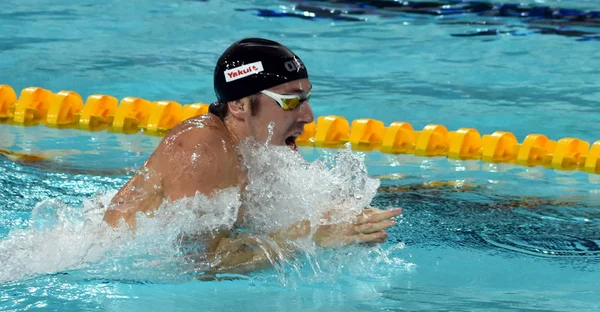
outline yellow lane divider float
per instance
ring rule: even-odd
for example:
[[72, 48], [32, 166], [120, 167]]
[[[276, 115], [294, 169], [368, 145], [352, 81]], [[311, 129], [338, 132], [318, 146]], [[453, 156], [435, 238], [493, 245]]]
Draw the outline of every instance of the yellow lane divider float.
[[[387, 127], [381, 121], [370, 119], [360, 119], [349, 122], [341, 116], [321, 116], [315, 122], [306, 125], [303, 134], [295, 141], [299, 145], [338, 149], [349, 142], [354, 150], [363, 151], [378, 150], [383, 153], [398, 154], [412, 154], [425, 157], [442, 156], [457, 160], [478, 160], [490, 163], [507, 163], [525, 166], [541, 166], [562, 170], [577, 170], [596, 174], [600, 173], [600, 140], [593, 144], [576, 138], [562, 138], [556, 142], [541, 134], [530, 134], [520, 144], [513, 133], [501, 131], [482, 135], [475, 129], [465, 127], [452, 132], [442, 125], [427, 125], [421, 130], [415, 130], [408, 122], [394, 122]], [[91, 131], [106, 131], [129, 134], [141, 132], [145, 134], [162, 136], [182, 120], [208, 112], [208, 104], [198, 103], [183, 105], [173, 101], [160, 101], [152, 102], [141, 98], [125, 97], [119, 102], [117, 98], [107, 95], [90, 95], [84, 104], [82, 97], [74, 91], [61, 91], [55, 94], [43, 88], [31, 87], [23, 89], [18, 99], [13, 88], [7, 85], [0, 85], [0, 122], [23, 125], [33, 125], [44, 124], [49, 127], [60, 128], [73, 128]]]

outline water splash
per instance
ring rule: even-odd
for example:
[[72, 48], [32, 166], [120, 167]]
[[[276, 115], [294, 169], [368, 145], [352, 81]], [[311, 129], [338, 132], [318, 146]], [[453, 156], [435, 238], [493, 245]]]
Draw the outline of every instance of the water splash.
[[[32, 216], [32, 226], [26, 229], [13, 229], [4, 240], [0, 241], [0, 261], [6, 268], [0, 272], [0, 281], [4, 282], [63, 271], [74, 270], [84, 271], [85, 275], [120, 278], [145, 279], [157, 281], [170, 280], [180, 278], [185, 272], [181, 269], [187, 265], [185, 256], [182, 252], [182, 236], [195, 234], [222, 227], [229, 228], [233, 226], [240, 203], [238, 189], [231, 188], [224, 190], [211, 199], [199, 194], [193, 197], [162, 205], [151, 219], [140, 213], [137, 217], [137, 228], [135, 232], [131, 231], [123, 224], [115, 229], [108, 226], [102, 219], [105, 210], [114, 194], [106, 194], [86, 201], [81, 209], [69, 207], [57, 200], [43, 201], [37, 205]], [[174, 267], [180, 267], [178, 271], [169, 271]]]
[[[313, 162], [308, 162], [298, 153], [286, 146], [266, 146], [246, 140], [240, 147], [248, 177], [248, 184], [245, 190], [246, 218], [248, 229], [261, 233], [269, 233], [304, 220], [310, 220], [312, 236], [318, 225], [353, 220], [373, 199], [379, 186], [379, 180], [369, 177], [364, 162], [363, 155], [354, 153], [348, 148], [329, 153]], [[296, 278], [320, 281], [334, 279], [342, 274], [366, 274], [372, 276], [380, 263], [391, 263], [405, 270], [409, 264], [399, 262], [378, 246], [356, 246], [342, 249], [326, 250], [316, 246], [310, 236], [296, 243], [303, 253], [299, 258], [283, 264], [286, 278], [279, 278], [283, 283], [289, 283], [294, 280], [288, 274], [294, 271]], [[336, 217], [334, 220], [324, 219], [323, 216], [333, 211]], [[351, 271], [339, 269], [352, 267]], [[351, 267], [350, 263], [361, 263]]]
[[268, 134], [267, 138], [265, 142], [265, 146], [267, 146], [271, 143], [274, 132], [275, 124], [274, 122], [270, 122], [268, 125]]
[[[303, 220], [309, 220], [314, 230], [318, 224], [352, 220], [375, 196], [380, 181], [369, 177], [362, 157], [348, 149], [325, 155], [313, 162], [306, 162], [301, 155], [286, 146], [268, 146], [247, 140], [239, 148], [248, 177], [248, 183], [243, 193], [237, 188], [223, 190], [210, 199], [200, 194], [171, 203], [165, 203], [149, 218], [140, 213], [137, 217], [137, 228], [134, 233], [123, 226], [113, 230], [101, 220], [113, 194], [105, 194], [86, 200], [81, 208], [72, 208], [57, 200], [43, 201], [36, 206], [32, 215], [32, 226], [26, 229], [13, 229], [0, 244], [0, 262], [6, 268], [0, 272], [0, 282], [29, 278], [39, 275], [66, 271], [73, 275], [89, 278], [140, 280], [154, 282], [168, 282], [199, 278], [210, 263], [201, 257], [204, 246], [202, 240], [195, 239], [196, 235], [216, 229], [232, 229], [243, 201], [247, 221], [245, 230], [261, 234], [269, 233]], [[408, 265], [392, 257], [383, 248], [359, 246], [336, 250], [324, 250], [314, 245], [310, 237], [294, 242], [300, 251], [296, 258], [283, 260], [282, 252], [267, 239], [260, 240], [259, 248], [274, 248], [277, 252], [271, 261], [275, 270], [253, 274], [253, 278], [275, 278], [285, 285], [293, 284], [299, 281], [315, 281], [332, 280], [344, 273], [373, 275], [379, 264], [390, 263], [405, 271]], [[338, 218], [333, 221], [323, 220], [323, 215], [334, 210]]]
[[265, 147], [247, 142], [241, 149], [245, 166], [248, 171], [248, 179], [249, 183], [246, 189], [246, 199], [252, 227], [256, 230], [272, 231], [282, 226], [287, 226], [307, 218], [315, 224], [320, 223], [324, 213], [333, 210], [340, 212], [340, 217], [354, 217], [370, 204], [379, 185], [379, 181], [368, 176], [363, 160], [360, 156], [347, 149], [331, 155], [326, 156], [313, 162], [306, 162], [299, 153], [294, 152], [288, 146], [273, 146]]

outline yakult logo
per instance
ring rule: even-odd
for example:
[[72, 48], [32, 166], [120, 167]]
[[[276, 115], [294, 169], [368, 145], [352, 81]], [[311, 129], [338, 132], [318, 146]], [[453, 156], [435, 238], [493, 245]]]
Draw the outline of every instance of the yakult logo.
[[226, 82], [230, 82], [264, 71], [263, 67], [262, 62], [258, 61], [260, 62], [256, 62], [244, 65], [228, 70], [224, 71]]

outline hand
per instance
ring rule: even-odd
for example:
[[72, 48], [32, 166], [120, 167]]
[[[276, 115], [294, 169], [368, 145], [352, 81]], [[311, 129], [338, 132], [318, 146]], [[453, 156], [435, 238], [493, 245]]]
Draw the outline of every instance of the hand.
[[341, 247], [354, 244], [363, 243], [383, 243], [387, 238], [387, 233], [384, 231], [397, 223], [393, 218], [402, 214], [402, 209], [382, 210], [374, 208], [365, 209], [363, 213], [357, 217], [354, 223], [343, 222], [335, 224], [322, 225], [318, 227], [312, 239], [321, 247]]

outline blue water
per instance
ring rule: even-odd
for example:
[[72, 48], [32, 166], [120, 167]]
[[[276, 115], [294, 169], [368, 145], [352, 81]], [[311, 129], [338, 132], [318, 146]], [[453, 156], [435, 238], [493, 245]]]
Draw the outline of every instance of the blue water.
[[[16, 90], [37, 85], [53, 91], [74, 90], [84, 97], [98, 93], [119, 97], [134, 96], [154, 100], [167, 99], [185, 103], [213, 101], [212, 72], [217, 57], [232, 42], [245, 36], [262, 36], [282, 41], [303, 58], [314, 86], [312, 105], [316, 116], [335, 114], [351, 120], [364, 117], [385, 121], [408, 121], [417, 129], [434, 122], [450, 128], [473, 127], [484, 133], [512, 131], [520, 141], [529, 133], [542, 133], [553, 139], [575, 137], [594, 143], [600, 132], [600, 42], [555, 35], [530, 34], [519, 36], [454, 37], [450, 34], [472, 31], [486, 26], [440, 24], [449, 21], [494, 20], [503, 23], [497, 28], [527, 30], [522, 20], [469, 15], [444, 17], [398, 14], [391, 16], [367, 15], [364, 22], [259, 17], [238, 8], [266, 8], [278, 10], [293, 3], [286, 1], [60, 1], [7, 1], [0, 12], [0, 84], [12, 85]], [[384, 247], [395, 261], [365, 272], [346, 262], [340, 273], [315, 279], [307, 273], [282, 286], [275, 274], [265, 273], [250, 281], [200, 282], [191, 279], [173, 283], [148, 281], [117, 276], [96, 276], [88, 271], [60, 272], [0, 284], [0, 310], [22, 310], [38, 308], [62, 311], [227, 310], [336, 311], [402, 310], [421, 311], [591, 311], [600, 309], [600, 178], [580, 172], [562, 172], [546, 169], [484, 164], [476, 161], [455, 162], [442, 158], [385, 155], [375, 152], [364, 155], [370, 174], [381, 178], [382, 187], [372, 204], [377, 207], [400, 206], [406, 210], [402, 221], [390, 232], [390, 240]], [[30, 227], [32, 207], [44, 200], [57, 198], [72, 207], [80, 207], [85, 199], [118, 189], [150, 154], [160, 138], [146, 136], [50, 129], [43, 126], [25, 128], [0, 124], [0, 148], [45, 153], [55, 161], [41, 168], [16, 164], [0, 157], [0, 239], [5, 239], [13, 229]], [[598, 4], [592, 1], [528, 2], [598, 10]], [[430, 181], [457, 181], [457, 187], [421, 187]], [[308, 160], [317, 159], [324, 151], [305, 147], [300, 150]], [[597, 27], [575, 29], [600, 32]]]

